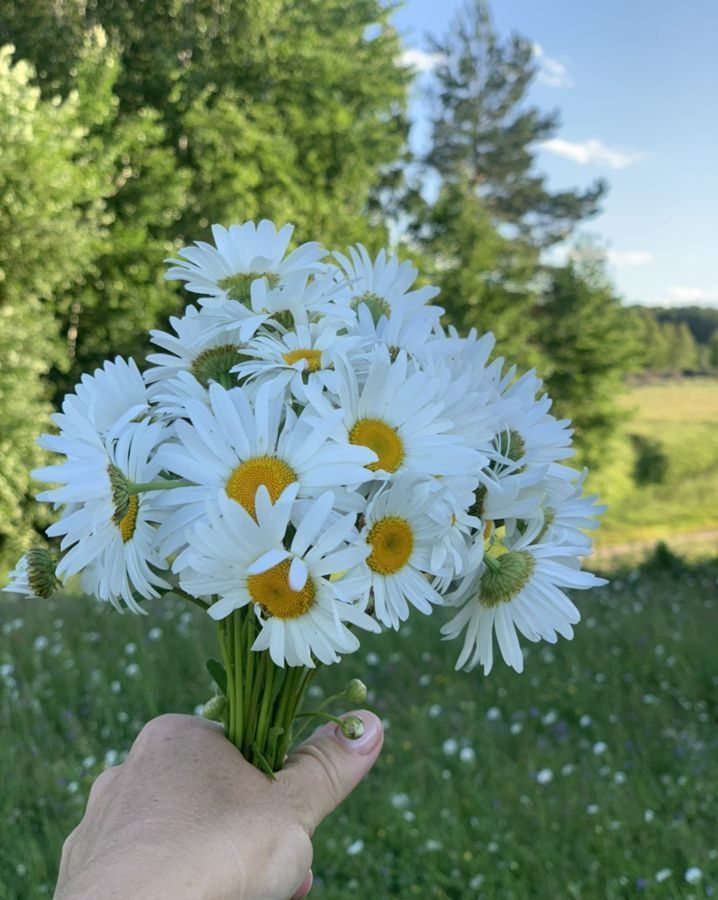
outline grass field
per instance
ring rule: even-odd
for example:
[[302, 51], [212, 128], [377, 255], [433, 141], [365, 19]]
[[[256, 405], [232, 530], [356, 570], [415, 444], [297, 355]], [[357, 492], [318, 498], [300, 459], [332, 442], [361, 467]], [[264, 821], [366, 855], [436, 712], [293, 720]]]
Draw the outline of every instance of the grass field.
[[[716, 693], [718, 673], [714, 643], [708, 636], [716, 621], [717, 562], [687, 568], [668, 559], [663, 564], [617, 572], [608, 588], [579, 597], [584, 616], [574, 643], [529, 648], [524, 676], [499, 667], [490, 677], [452, 672], [457, 646], [437, 640], [437, 621], [416, 615], [410, 629], [368, 640], [357, 655], [319, 674], [316, 690], [331, 691], [351, 675], [361, 676], [371, 688], [371, 704], [387, 721], [387, 741], [377, 769], [315, 838], [316, 900], [340, 900], [348, 896], [557, 900], [561, 898], [700, 898], [713, 896], [718, 883], [718, 745]], [[144, 721], [163, 711], [191, 711], [211, 694], [203, 660], [214, 650], [210, 624], [195, 610], [162, 604], [146, 618], [119, 615], [86, 599], [61, 598], [53, 603], [2, 601], [0, 639], [0, 899], [17, 900], [51, 896], [62, 838], [80, 818], [91, 782], [104, 767], [119, 761]], [[684, 875], [691, 866], [702, 870], [699, 883], [689, 884]]]
[[652, 440], [667, 457], [667, 469], [663, 483], [636, 486], [631, 476], [636, 459], [635, 452], [627, 438], [610, 450], [611, 465], [592, 482], [610, 505], [596, 542], [599, 549], [634, 542], [675, 541], [684, 553], [691, 550], [691, 535], [697, 554], [718, 552], [718, 396], [718, 379], [697, 378], [665, 381], [633, 388], [622, 399], [622, 405], [631, 415], [625, 425], [625, 434], [639, 434]]

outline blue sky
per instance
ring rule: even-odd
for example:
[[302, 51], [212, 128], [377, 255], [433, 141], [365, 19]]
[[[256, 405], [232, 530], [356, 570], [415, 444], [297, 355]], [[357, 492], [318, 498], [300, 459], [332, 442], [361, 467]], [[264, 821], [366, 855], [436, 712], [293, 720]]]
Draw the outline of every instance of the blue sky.
[[[496, 28], [503, 36], [515, 29], [535, 43], [542, 70], [532, 89], [531, 100], [543, 109], [559, 109], [562, 124], [554, 142], [540, 151], [537, 162], [555, 188], [586, 185], [599, 175], [611, 185], [600, 215], [584, 226], [584, 231], [600, 237], [608, 247], [612, 275], [625, 301], [671, 305], [694, 303], [718, 308], [718, 55], [714, 46], [718, 29], [718, 2], [711, 0], [494, 0], [492, 7]], [[393, 17], [418, 67], [430, 68], [426, 33], [441, 36], [463, 4], [462, 0], [407, 0]], [[427, 70], [418, 76], [412, 109], [415, 123], [411, 140], [419, 147], [427, 138], [427, 105], [422, 87], [431, 76]]]

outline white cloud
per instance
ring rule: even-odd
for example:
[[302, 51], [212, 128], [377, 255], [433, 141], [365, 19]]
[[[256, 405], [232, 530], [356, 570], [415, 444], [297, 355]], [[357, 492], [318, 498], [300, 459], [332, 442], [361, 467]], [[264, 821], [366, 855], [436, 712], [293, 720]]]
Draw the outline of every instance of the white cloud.
[[705, 288], [693, 285], [675, 285], [668, 288], [667, 293], [668, 302], [672, 305], [681, 306], [699, 305], [704, 306], [714, 306], [718, 307], [718, 286], [711, 288]]
[[631, 166], [641, 158], [642, 154], [634, 152], [612, 149], [603, 144], [600, 140], [591, 138], [581, 142], [573, 142], [558, 138], [554, 138], [541, 143], [542, 148], [548, 152], [571, 160], [582, 165], [604, 165], [612, 169], [622, 169]]
[[558, 88], [569, 87], [573, 87], [573, 82], [565, 65], [561, 62], [551, 57], [547, 56], [542, 46], [535, 42], [533, 45], [534, 56], [539, 68], [538, 69], [537, 78], [538, 82], [546, 86]]
[[654, 260], [654, 256], [650, 251], [634, 250], [609, 250], [607, 256], [610, 262], [619, 267], [631, 267], [647, 265]]
[[421, 73], [431, 72], [441, 60], [441, 54], [437, 53], [430, 53], [414, 48], [405, 48], [401, 56], [401, 61], [402, 65], [412, 67]]

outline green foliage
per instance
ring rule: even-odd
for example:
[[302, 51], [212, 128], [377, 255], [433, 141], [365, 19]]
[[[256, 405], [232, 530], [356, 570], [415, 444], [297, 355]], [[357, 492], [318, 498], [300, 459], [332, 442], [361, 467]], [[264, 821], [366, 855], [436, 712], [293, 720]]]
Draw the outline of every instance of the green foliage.
[[443, 187], [438, 199], [428, 211], [422, 247], [428, 260], [431, 278], [441, 289], [439, 301], [447, 310], [447, 319], [462, 331], [477, 327], [479, 332], [492, 331], [497, 339], [497, 351], [525, 368], [535, 364], [538, 356], [535, 344], [535, 322], [530, 310], [536, 299], [530, 283], [534, 272], [535, 255], [522, 245], [504, 238], [492, 222], [484, 203], [472, 193], [466, 182], [452, 183], [448, 182]]
[[572, 419], [576, 432], [575, 440], [580, 461], [592, 466], [604, 464], [611, 437], [624, 416], [617, 403], [624, 375], [634, 367], [638, 343], [637, 334], [606, 277], [602, 256], [585, 245], [576, 260], [548, 272], [548, 282], [539, 311], [538, 324], [539, 339], [547, 361], [543, 372], [546, 388], [554, 400], [556, 413]]
[[709, 363], [711, 367], [718, 369], [718, 330], [715, 331], [710, 340], [708, 345], [709, 353]]
[[665, 482], [669, 467], [669, 459], [659, 441], [639, 434], [631, 434], [630, 438], [633, 444], [636, 456], [633, 473], [634, 480], [637, 485], [660, 484]]
[[104, 208], [99, 189], [104, 173], [94, 160], [87, 144], [82, 102], [76, 93], [63, 101], [41, 99], [39, 90], [32, 85], [33, 70], [25, 61], [12, 64], [10, 47], [0, 48], [0, 360], [0, 405], [3, 414], [0, 435], [0, 557], [14, 556], [31, 539], [37, 513], [31, 500], [30, 469], [42, 463], [43, 457], [34, 439], [48, 423], [48, 392], [43, 379], [53, 365], [62, 366], [64, 357], [58, 323], [53, 314], [52, 302], [68, 293], [80, 282], [103, 238]]
[[694, 371], [701, 367], [701, 352], [687, 321], [677, 320], [673, 321], [656, 315], [655, 310], [644, 307], [631, 307], [631, 313], [640, 335], [642, 366], [650, 370], [675, 371]]
[[[490, 676], [452, 671], [459, 644], [439, 640], [437, 617], [416, 615], [398, 632], [364, 637], [361, 651], [319, 671], [312, 705], [343, 689], [348, 675], [359, 675], [371, 690], [369, 706], [391, 723], [375, 770], [315, 834], [314, 895], [320, 900], [344, 900], [349, 893], [380, 898], [451, 900], [480, 896], [510, 900], [574, 898], [621, 900], [635, 895], [637, 879], [647, 879], [646, 897], [687, 897], [684, 873], [690, 865], [702, 868], [706, 887], [716, 881], [714, 794], [718, 771], [713, 720], [715, 653], [709, 634], [715, 618], [717, 565], [669, 567], [651, 564], [613, 573], [609, 587], [577, 596], [583, 617], [573, 642], [561, 640], [555, 646], [527, 644], [526, 672], [520, 676], [498, 664]], [[0, 897], [31, 899], [51, 894], [63, 839], [81, 818], [91, 783], [106, 766], [119, 763], [145, 720], [162, 712], [191, 712], [215, 693], [203, 661], [216, 650], [215, 628], [200, 611], [167, 602], [152, 604], [149, 617], [123, 616], [86, 598], [67, 597], [45, 602], [6, 600], [0, 663], [0, 768], [6, 776], [0, 798]], [[666, 867], [672, 871], [666, 883], [655, 884], [655, 874]], [[547, 768], [552, 780], [536, 779]]]
[[436, 169], [444, 181], [467, 181], [472, 192], [482, 199], [495, 224], [510, 226], [526, 242], [534, 246], [548, 246], [567, 237], [579, 221], [595, 213], [606, 186], [600, 181], [584, 192], [574, 190], [552, 193], [541, 175], [534, 169], [537, 144], [554, 136], [559, 124], [556, 113], [545, 114], [527, 103], [527, 93], [537, 72], [531, 41], [514, 33], [503, 43], [494, 29], [486, 0], [469, 0], [444, 41], [434, 41], [433, 48], [440, 60], [437, 69], [439, 110], [434, 120], [432, 146], [426, 161]]
[[668, 461], [663, 481], [658, 483], [637, 484], [633, 477], [638, 463], [635, 445], [622, 435], [611, 447], [609, 465], [599, 472], [590, 472], [589, 491], [599, 491], [603, 502], [609, 505], [596, 538], [601, 548], [663, 539], [687, 547], [690, 540], [698, 546], [715, 549], [718, 518], [718, 379], [705, 377], [657, 380], [635, 386], [619, 398], [620, 406], [630, 417], [629, 431], [659, 446]]

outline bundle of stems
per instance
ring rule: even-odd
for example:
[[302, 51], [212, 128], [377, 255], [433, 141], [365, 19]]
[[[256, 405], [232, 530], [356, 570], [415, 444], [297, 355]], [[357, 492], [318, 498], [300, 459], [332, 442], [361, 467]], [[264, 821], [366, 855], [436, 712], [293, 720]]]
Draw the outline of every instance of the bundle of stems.
[[226, 684], [221, 684], [227, 700], [224, 721], [227, 736], [247, 760], [270, 776], [281, 768], [294, 739], [293, 726], [306, 690], [318, 670], [301, 666], [278, 667], [272, 660], [268, 650], [258, 651], [250, 650], [258, 633], [258, 622], [253, 610], [244, 606], [217, 623], [218, 633]]

